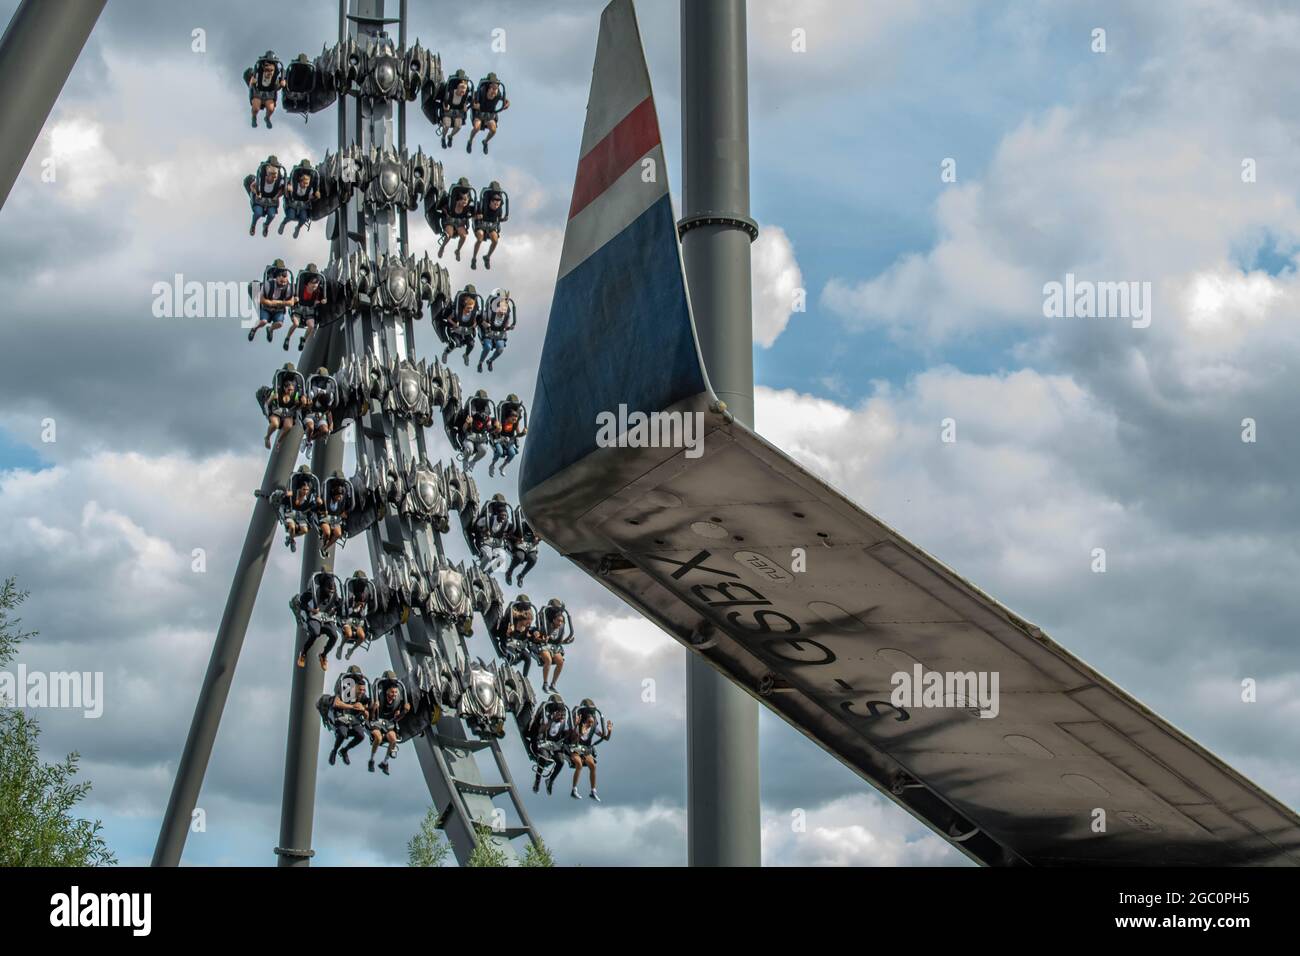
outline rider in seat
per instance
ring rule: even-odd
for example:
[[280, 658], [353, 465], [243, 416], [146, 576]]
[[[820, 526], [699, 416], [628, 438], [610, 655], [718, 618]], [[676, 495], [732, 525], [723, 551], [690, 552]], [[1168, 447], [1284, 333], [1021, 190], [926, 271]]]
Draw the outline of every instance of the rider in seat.
[[389, 774], [389, 761], [396, 757], [398, 744], [398, 722], [412, 710], [405, 685], [398, 679], [393, 671], [384, 671], [383, 677], [376, 681], [374, 699], [372, 703], [370, 724], [372, 747], [368, 768], [371, 773], [375, 770], [375, 755], [382, 743], [387, 743], [387, 752], [379, 767], [385, 775]]
[[287, 225], [291, 222], [296, 223], [292, 237], [297, 239], [304, 224], [310, 229], [312, 218], [312, 205], [321, 195], [318, 183], [318, 174], [313, 164], [308, 159], [304, 159], [292, 170], [284, 196], [284, 214], [277, 233], [282, 235]]
[[514, 329], [516, 324], [516, 315], [515, 304], [507, 289], [497, 289], [488, 296], [486, 307], [479, 323], [479, 332], [482, 343], [482, 349], [476, 370], [482, 374], [486, 361], [487, 371], [493, 371], [493, 362], [502, 355], [506, 347], [508, 333]]
[[376, 604], [374, 584], [367, 578], [365, 571], [359, 569], [354, 573], [345, 586], [342, 615], [342, 632], [343, 642], [347, 646], [346, 655], [349, 660], [357, 647], [368, 641], [366, 629], [370, 615], [374, 612]]
[[284, 339], [283, 348], [288, 351], [295, 331], [299, 328], [305, 329], [297, 347], [300, 352], [304, 349], [306, 342], [316, 329], [318, 309], [327, 303], [325, 279], [315, 263], [310, 263], [298, 276], [295, 303], [290, 312], [290, 327]]
[[533, 792], [539, 792], [543, 775], [549, 769], [546, 785], [548, 795], [552, 794], [555, 781], [564, 766], [564, 755], [571, 733], [568, 709], [559, 694], [551, 694], [545, 704], [536, 711], [528, 732], [528, 749], [535, 762], [535, 776]]
[[283, 166], [279, 164], [278, 158], [273, 154], [260, 164], [256, 173], [245, 177], [244, 186], [249, 196], [252, 213], [249, 235], [254, 236], [259, 219], [265, 217], [262, 233], [265, 238], [269, 233], [269, 228], [280, 208], [280, 201], [285, 189], [287, 176]]
[[283, 521], [288, 535], [286, 542], [292, 551], [296, 551], [295, 539], [308, 533], [319, 510], [320, 501], [318, 480], [312, 473], [308, 465], [301, 465], [290, 479], [289, 490], [283, 504]]
[[365, 729], [372, 703], [369, 692], [369, 684], [358, 665], [350, 665], [336, 683], [333, 698], [329, 707], [330, 720], [335, 736], [334, 744], [328, 759], [330, 766], [335, 765], [337, 757], [341, 756], [345, 765], [350, 765], [348, 752], [365, 740]]
[[279, 430], [280, 436], [277, 440], [277, 445], [292, 428], [300, 411], [306, 403], [305, 386], [301, 373], [297, 372], [292, 363], [286, 363], [278, 373], [272, 387], [259, 389], [259, 397], [264, 394], [263, 411], [268, 421], [268, 428], [264, 441], [265, 448], [271, 448], [271, 436]]
[[265, 125], [268, 129], [272, 128], [271, 116], [275, 109], [279, 92], [286, 84], [283, 66], [273, 51], [268, 50], [257, 62], [253, 68], [245, 70], [244, 79], [249, 88], [249, 99], [251, 111], [251, 126], [256, 129], [259, 110], [265, 109]]
[[455, 297], [454, 304], [446, 313], [445, 324], [446, 347], [441, 359], [445, 363], [453, 350], [464, 347], [464, 363], [468, 366], [474, 345], [475, 332], [481, 320], [482, 300], [473, 284], [469, 284]]
[[575, 799], [581, 799], [577, 789], [584, 765], [590, 772], [590, 797], [600, 803], [596, 787], [596, 746], [611, 738], [613, 727], [613, 721], [606, 722], [591, 698], [586, 698], [574, 711], [568, 751], [574, 774], [570, 796]]
[[473, 102], [473, 122], [466, 153], [471, 153], [474, 139], [478, 132], [484, 129], [488, 131], [482, 142], [483, 154], [488, 154], [488, 143], [493, 139], [497, 132], [500, 113], [509, 108], [510, 103], [506, 97], [505, 88], [495, 73], [489, 72], [479, 84]]
[[[553, 598], [542, 608], [540, 624], [541, 639], [534, 647], [538, 662], [542, 665], [543, 682], [542, 692], [558, 690], [556, 684], [564, 665], [564, 646], [572, 642], [574, 637], [572, 623], [564, 604], [559, 598]], [[549, 673], [553, 664], [554, 674]]]
[[505, 627], [500, 636], [500, 643], [503, 654], [511, 665], [522, 663], [524, 676], [527, 676], [532, 661], [531, 646], [541, 636], [536, 620], [536, 611], [527, 594], [520, 593], [507, 609], [508, 618], [505, 622]]
[[[489, 476], [493, 475], [495, 468], [498, 475], [503, 476], [506, 467], [519, 452], [518, 441], [527, 433], [526, 420], [526, 410], [518, 396], [512, 393], [501, 405], [499, 411], [499, 420], [496, 425], [493, 436], [493, 459], [489, 467]], [[497, 463], [499, 459], [504, 459], [497, 470]]]
[[469, 110], [473, 105], [473, 94], [470, 87], [471, 81], [463, 69], [458, 69], [445, 81], [439, 101], [439, 110], [442, 129], [441, 144], [444, 149], [450, 148], [456, 134], [466, 122]]
[[354, 506], [352, 485], [341, 471], [335, 471], [325, 483], [325, 491], [320, 511], [320, 551], [323, 558], [327, 554], [328, 549], [343, 538], [347, 519]]
[[268, 342], [272, 342], [274, 333], [282, 326], [286, 314], [298, 301], [290, 281], [290, 272], [283, 259], [277, 258], [264, 272], [264, 277], [258, 293], [259, 321], [249, 332], [248, 339], [251, 343], [260, 329], [267, 327], [266, 337]]
[[490, 269], [491, 257], [495, 253], [500, 237], [501, 224], [508, 219], [508, 196], [497, 181], [493, 180], [481, 194], [475, 213], [474, 230], [476, 240], [471, 259], [471, 269], [476, 269], [478, 252], [484, 239], [489, 240], [490, 246], [483, 259], [485, 269]]
[[465, 465], [466, 474], [472, 473], [473, 466], [487, 454], [488, 446], [492, 444], [497, 428], [496, 410], [493, 402], [489, 399], [486, 390], [479, 389], [467, 403], [460, 424], [462, 450], [461, 457]]
[[[505, 576], [507, 584], [515, 584], [522, 586], [525, 575], [534, 568], [538, 560], [538, 548], [540, 540], [524, 514], [521, 505], [516, 505], [513, 523], [506, 540], [511, 553], [511, 560]], [[520, 568], [517, 580], [511, 580], [516, 568]]]
[[328, 667], [328, 656], [338, 639], [338, 615], [340, 608], [339, 583], [332, 573], [321, 571], [313, 575], [309, 588], [291, 601], [291, 607], [306, 633], [303, 645], [297, 660], [297, 667], [305, 667], [308, 650], [323, 636], [327, 640], [319, 657], [320, 667], [325, 671]]
[[337, 403], [338, 395], [338, 384], [324, 367], [320, 367], [309, 379], [302, 418], [305, 434], [305, 440], [309, 443], [328, 437], [335, 424], [333, 411]]
[[455, 260], [460, 261], [462, 249], [469, 234], [471, 220], [476, 212], [477, 196], [467, 178], [462, 177], [442, 196], [438, 207], [440, 232], [438, 258], [441, 258], [450, 239], [454, 237], [460, 238], [455, 250]]
[[491, 499], [482, 505], [473, 525], [473, 539], [471, 543], [478, 559], [479, 567], [487, 573], [496, 572], [505, 562], [505, 557], [501, 552], [506, 534], [509, 532], [512, 522], [512, 511], [503, 493], [495, 493]]

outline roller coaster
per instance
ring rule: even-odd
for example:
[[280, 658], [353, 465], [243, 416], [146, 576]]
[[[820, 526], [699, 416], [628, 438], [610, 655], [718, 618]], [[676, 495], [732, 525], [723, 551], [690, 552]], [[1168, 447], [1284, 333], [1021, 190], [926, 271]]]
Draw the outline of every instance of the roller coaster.
[[[474, 133], [495, 134], [498, 110], [508, 105], [503, 81], [489, 73], [474, 91], [462, 71], [444, 77], [440, 56], [406, 39], [406, 3], [396, 18], [385, 17], [383, 0], [345, 0], [340, 4], [339, 42], [312, 60], [302, 54], [286, 66], [269, 50], [245, 74], [253, 124], [271, 127], [275, 105], [304, 118], [333, 106], [337, 110], [338, 150], [286, 170], [273, 153], [243, 182], [254, 214], [249, 235], [266, 234], [283, 202], [284, 226], [327, 222], [331, 261], [297, 272], [278, 259], [248, 286], [262, 319], [249, 332], [250, 341], [290, 323], [283, 345], [301, 327], [299, 367], [287, 362], [256, 396], [275, 442], [178, 774], [154, 860], [155, 866], [178, 863], [188, 821], [275, 526], [282, 526], [291, 549], [303, 543], [301, 593], [289, 603], [298, 623], [278, 858], [283, 866], [308, 863], [320, 721], [367, 738], [393, 756], [402, 742], [414, 748], [441, 827], [462, 864], [484, 838], [509, 851], [516, 840], [540, 841], [499, 744], [512, 725], [541, 768], [560, 766], [550, 749], [533, 747], [538, 698], [527, 676], [529, 642], [510, 629], [516, 613], [549, 621], [523, 597], [508, 602], [493, 574], [492, 556], [508, 543], [521, 578], [536, 562], [537, 540], [524, 514], [498, 494], [484, 503], [471, 470], [490, 449], [503, 474], [527, 429], [527, 408], [514, 394], [496, 403], [481, 389], [465, 396], [459, 376], [442, 362], [417, 357], [414, 328], [427, 311], [447, 351], [464, 346], [466, 366], [478, 331], [490, 369], [515, 321], [515, 303], [503, 289], [485, 303], [472, 284], [454, 294], [447, 269], [427, 253], [417, 258], [409, 251], [407, 214], [420, 209], [440, 240], [439, 257], [450, 245], [457, 260], [470, 231], [490, 243], [482, 261], [486, 271], [509, 212], [508, 192], [497, 181], [477, 191], [464, 176], [447, 185], [440, 162], [406, 148], [406, 105], [417, 100], [448, 148], [474, 109]], [[339, 657], [383, 639], [392, 667], [373, 683], [352, 666], [326, 694], [323, 675], [335, 646]], [[364, 534], [372, 568], [341, 583], [333, 568], [337, 548]], [[478, 563], [453, 563], [445, 554], [442, 536], [458, 525]], [[477, 613], [486, 627], [493, 653], [487, 662], [467, 646]], [[560, 639], [542, 658], [546, 669], [573, 635], [568, 611], [561, 607]], [[354, 428], [356, 467], [350, 478], [343, 475], [343, 432]], [[425, 430], [438, 424], [456, 457], [442, 462]], [[358, 725], [351, 714], [359, 697], [372, 703]], [[578, 705], [565, 721], [590, 713], [605, 727], [595, 707]], [[290, 474], [300, 450], [310, 452], [311, 463]]]

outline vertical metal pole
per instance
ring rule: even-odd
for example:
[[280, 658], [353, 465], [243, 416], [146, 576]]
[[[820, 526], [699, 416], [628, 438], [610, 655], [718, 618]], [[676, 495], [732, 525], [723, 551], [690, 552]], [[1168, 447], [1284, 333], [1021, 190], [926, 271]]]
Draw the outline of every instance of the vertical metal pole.
[[0, 42], [0, 89], [4, 90], [5, 106], [0, 111], [0, 203], [2, 207], [107, 0], [23, 0], [11, 19]]
[[[753, 424], [753, 390], [750, 243], [756, 229], [749, 217], [746, 16], [745, 0], [681, 0], [682, 122], [684, 188], [682, 248], [687, 279], [703, 359], [714, 390], [743, 424]], [[699, 655], [687, 657], [688, 862], [693, 866], [758, 866], [761, 858], [760, 836], [757, 703], [711, 668]]]
[[[348, 212], [348, 204], [339, 207], [335, 214], [336, 234], [335, 256], [341, 269], [347, 258], [349, 245], [347, 232], [350, 227]], [[347, 144], [347, 118], [348, 94], [344, 92], [338, 96], [336, 107], [338, 112], [337, 119], [338, 151], [341, 156]], [[338, 30], [340, 44], [345, 42], [349, 34], [347, 16], [348, 0], [339, 0]]]
[[[316, 702], [323, 691], [325, 675], [316, 658], [309, 654], [305, 667], [297, 667], [296, 657], [307, 635], [301, 627], [295, 632], [292, 662], [292, 674], [279, 843], [275, 850], [280, 867], [308, 866], [314, 853], [311, 848], [318, 763], [320, 728]], [[344, 452], [342, 436], [336, 432], [313, 449], [311, 467], [323, 485], [331, 473], [342, 468]], [[319, 553], [319, 534], [313, 530], [301, 539], [303, 551], [300, 592], [310, 587], [313, 575], [319, 571], [333, 571], [336, 546], [324, 560]], [[342, 352], [342, 326], [335, 323], [325, 335], [329, 341], [326, 368], [337, 369]]]
[[[283, 787], [279, 843], [275, 850], [280, 867], [309, 866], [314, 852], [311, 848], [318, 763], [320, 730], [315, 703], [324, 690], [325, 675], [311, 655], [303, 668], [296, 667], [296, 656], [306, 637], [303, 628], [296, 630]], [[337, 433], [313, 450], [312, 470], [323, 482], [331, 473], [342, 468], [344, 455], [342, 436]], [[304, 537], [300, 590], [307, 590], [316, 571], [333, 571], [335, 548], [326, 560], [320, 557], [318, 533], [313, 531]], [[334, 371], [338, 368], [345, 350], [343, 322], [319, 333], [328, 340], [326, 367]], [[333, 251], [341, 268], [348, 251], [346, 206], [337, 215], [338, 233]], [[338, 131], [340, 152], [346, 143], [348, 93], [344, 91], [338, 96]], [[347, 0], [339, 0], [339, 43], [348, 38]]]
[[[296, 425], [271, 453], [249, 525], [176, 774], [153, 857], [152, 866], [178, 866], [234, 674], [279, 518], [267, 498], [274, 489], [286, 487], [301, 445], [302, 430]], [[304, 351], [304, 366], [313, 367], [325, 358], [325, 336], [314, 336]]]
[[[399, 211], [398, 243], [400, 255], [405, 256], [409, 254], [408, 227], [408, 211], [404, 205]], [[399, 153], [406, 148], [406, 102], [404, 98], [398, 101], [397, 134], [397, 146]], [[399, 48], [404, 54], [407, 41], [407, 0], [400, 0], [399, 9]]]

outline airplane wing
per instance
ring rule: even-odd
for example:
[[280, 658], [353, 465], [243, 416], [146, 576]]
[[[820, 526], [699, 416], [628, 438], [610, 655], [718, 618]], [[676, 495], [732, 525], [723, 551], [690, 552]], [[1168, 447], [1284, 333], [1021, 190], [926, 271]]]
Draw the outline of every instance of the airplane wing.
[[[896, 532], [727, 414], [710, 388], [696, 341], [649, 79], [631, 0], [615, 0], [604, 10], [574, 192], [521, 468], [521, 501], [536, 530], [556, 549], [966, 854], [990, 865], [1300, 865], [1300, 817], [1026, 621]], [[890, 702], [900, 672], [924, 685], [931, 673], [998, 677], [996, 716], [970, 692], [932, 706]]]

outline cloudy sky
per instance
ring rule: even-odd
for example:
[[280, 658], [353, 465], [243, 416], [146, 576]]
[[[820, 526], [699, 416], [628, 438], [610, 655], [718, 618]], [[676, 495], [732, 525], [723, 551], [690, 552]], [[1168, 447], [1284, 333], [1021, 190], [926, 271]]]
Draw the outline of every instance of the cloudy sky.
[[[1287, 2], [840, 2], [751, 0], [749, 23], [754, 214], [764, 231], [754, 250], [757, 429], [899, 531], [989, 591], [1292, 807], [1300, 803], [1300, 669], [1293, 623], [1300, 609], [1294, 374], [1300, 347], [1297, 73], [1300, 14]], [[269, 46], [286, 58], [335, 40], [330, 0], [186, 2], [109, 3], [0, 217], [0, 569], [32, 592], [23, 617], [42, 633], [22, 653], [29, 669], [103, 671], [108, 699], [98, 721], [60, 710], [41, 714], [48, 757], [76, 749], [95, 788], [88, 805], [123, 863], [147, 863], [265, 458], [254, 394], [284, 353], [245, 339], [236, 319], [156, 319], [151, 308], [156, 281], [251, 279], [273, 258], [326, 261], [322, 228], [299, 239], [249, 237], [240, 180], [269, 151], [292, 163], [332, 146], [333, 111], [250, 130], [241, 70]], [[508, 284], [520, 305], [521, 328], [487, 387], [531, 396], [579, 142], [600, 2], [413, 4], [411, 35], [476, 77], [493, 69], [507, 81], [512, 104], [490, 156], [442, 153], [419, 109], [411, 110], [411, 139], [443, 157], [450, 176], [501, 180], [512, 194], [512, 223], [490, 275], [450, 262], [453, 283]], [[533, 597], [563, 596], [580, 628], [561, 691], [596, 698], [619, 727], [601, 760], [603, 804], [531, 797], [528, 806], [562, 863], [684, 863], [684, 651], [549, 552], [527, 586]], [[294, 630], [287, 607], [299, 561], [276, 545], [201, 798], [209, 830], [189, 837], [187, 863], [273, 863]], [[962, 865], [966, 860], [782, 723], [762, 718], [764, 861], [771, 864]], [[399, 863], [428, 801], [409, 751], [389, 778], [322, 766], [315, 843], [320, 863]], [[1072, 274], [1083, 280], [1150, 282], [1152, 321], [1043, 317], [1043, 285]], [[677, 3], [638, 2], [674, 185], [679, 165]], [[365, 559], [355, 543], [340, 556], [344, 573]], [[1258, 681], [1258, 703], [1240, 702], [1244, 678]], [[521, 747], [508, 748], [517, 778], [528, 777]], [[1107, 573], [1092, 572], [1093, 549], [1106, 549]], [[422, 223], [412, 234], [415, 249], [434, 245]], [[957, 442], [940, 441], [945, 418], [957, 421]], [[1243, 419], [1254, 420], [1257, 441], [1242, 442]], [[505, 29], [506, 51], [490, 49], [495, 28]], [[485, 491], [515, 489], [481, 475]]]

